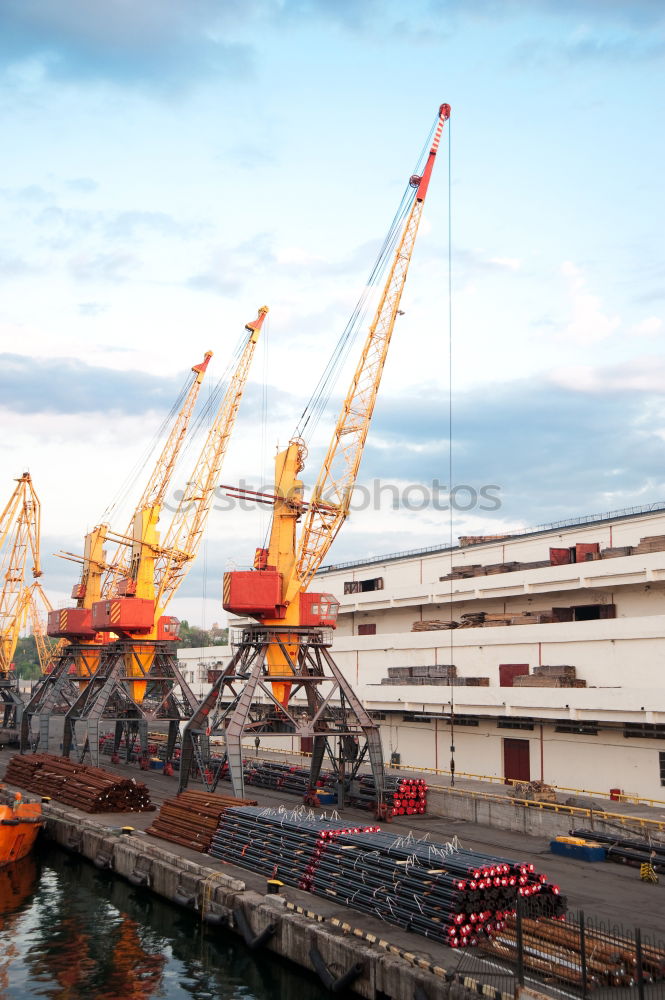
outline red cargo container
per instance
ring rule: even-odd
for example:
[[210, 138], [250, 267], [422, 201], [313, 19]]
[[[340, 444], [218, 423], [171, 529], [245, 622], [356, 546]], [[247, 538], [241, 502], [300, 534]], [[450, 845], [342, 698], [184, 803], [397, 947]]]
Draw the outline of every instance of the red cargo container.
[[90, 639], [95, 638], [96, 633], [92, 625], [90, 609], [80, 608], [68, 608], [48, 611], [47, 634], [54, 638], [68, 638], [72, 639], [81, 638]]
[[577, 543], [575, 547], [576, 551], [576, 562], [580, 562], [589, 561], [600, 558], [600, 543]]
[[92, 607], [92, 625], [95, 631], [136, 632], [146, 632], [152, 630], [154, 623], [154, 600], [131, 597], [121, 597], [94, 603]]
[[551, 565], [563, 565], [568, 564], [574, 561], [571, 557], [571, 550], [568, 548], [550, 548], [549, 551]]
[[252, 570], [248, 571], [233, 571], [224, 574], [223, 587], [223, 608], [239, 615], [261, 616], [267, 618], [282, 618], [284, 614], [284, 607], [280, 605], [282, 585], [282, 575], [275, 570]]
[[500, 687], [514, 687], [514, 677], [519, 676], [528, 675], [529, 671], [529, 664], [500, 664], [499, 669]]

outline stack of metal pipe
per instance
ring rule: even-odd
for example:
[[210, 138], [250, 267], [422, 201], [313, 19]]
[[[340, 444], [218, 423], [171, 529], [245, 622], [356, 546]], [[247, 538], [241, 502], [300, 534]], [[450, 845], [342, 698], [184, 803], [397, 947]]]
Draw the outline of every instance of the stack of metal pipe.
[[230, 808], [222, 815], [209, 852], [215, 857], [360, 910], [456, 948], [477, 945], [480, 935], [490, 936], [503, 928], [505, 919], [515, 912], [518, 896], [530, 902], [538, 896], [549, 900], [551, 916], [565, 912], [565, 899], [560, 896], [558, 887], [548, 883], [546, 876], [536, 873], [532, 864], [488, 856], [447, 844], [438, 844], [410, 836], [397, 838], [375, 826], [351, 827], [304, 812], [255, 808]]
[[606, 845], [606, 852], [607, 860], [638, 867], [645, 863], [652, 863], [655, 872], [665, 873], [665, 843], [648, 839], [622, 836], [614, 833], [603, 833], [587, 829], [578, 829], [573, 831], [573, 835]]
[[[385, 803], [392, 816], [399, 815], [414, 815], [425, 814], [427, 807], [427, 794], [428, 786], [424, 779], [410, 778], [387, 774], [384, 780], [384, 791]], [[376, 804], [376, 789], [373, 775], [363, 775], [356, 781], [352, 783], [349, 795], [349, 803], [358, 807], [373, 810]]]
[[[255, 759], [244, 759], [243, 764], [245, 784], [274, 789], [279, 789], [289, 794], [303, 796], [308, 792], [310, 779], [309, 769], [278, 762]], [[330, 788], [333, 792], [336, 787], [334, 777], [331, 772], [322, 772], [317, 787], [322, 788]], [[228, 769], [224, 776], [228, 776]]]
[[[275, 761], [247, 758], [243, 762], [245, 784], [279, 790], [289, 794], [303, 796], [308, 792], [310, 779], [309, 769]], [[389, 774], [385, 776], [384, 792], [385, 802], [391, 816], [425, 814], [427, 807], [427, 784], [424, 779], [410, 778]], [[349, 804], [372, 811], [376, 805], [376, 789], [373, 774], [362, 774], [351, 782], [347, 797]], [[321, 770], [316, 788], [335, 794], [337, 790], [337, 777], [332, 771]], [[230, 780], [228, 768], [223, 769], [222, 778]]]

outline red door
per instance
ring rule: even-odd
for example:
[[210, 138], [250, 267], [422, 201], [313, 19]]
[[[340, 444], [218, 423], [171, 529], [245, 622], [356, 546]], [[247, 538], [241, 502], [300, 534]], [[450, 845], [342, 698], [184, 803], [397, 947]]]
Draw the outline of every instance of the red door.
[[530, 778], [529, 739], [512, 739], [504, 738], [503, 743], [504, 767], [504, 778], [528, 782]]
[[513, 678], [517, 676], [529, 674], [529, 664], [499, 664], [500, 684], [501, 687], [513, 687]]

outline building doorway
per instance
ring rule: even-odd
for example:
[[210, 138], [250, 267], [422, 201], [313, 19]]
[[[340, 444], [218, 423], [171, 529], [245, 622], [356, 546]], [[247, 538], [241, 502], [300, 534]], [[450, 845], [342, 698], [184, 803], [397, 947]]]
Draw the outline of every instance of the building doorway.
[[528, 782], [530, 778], [530, 764], [529, 747], [530, 741], [526, 739], [512, 739], [503, 738], [504, 777], [507, 784], [509, 779]]

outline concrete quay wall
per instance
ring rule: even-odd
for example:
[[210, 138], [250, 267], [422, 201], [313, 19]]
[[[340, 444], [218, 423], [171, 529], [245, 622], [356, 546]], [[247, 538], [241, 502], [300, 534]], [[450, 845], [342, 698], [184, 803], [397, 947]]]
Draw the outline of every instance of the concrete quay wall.
[[[468, 1000], [481, 994], [493, 1000], [509, 1000], [507, 995], [467, 977], [463, 981], [423, 957], [405, 950], [360, 928], [335, 918], [328, 918], [290, 902], [281, 896], [263, 895], [248, 888], [245, 882], [156, 845], [139, 833], [124, 834], [120, 829], [105, 826], [64, 807], [50, 803], [44, 805], [45, 835], [55, 843], [122, 877], [198, 914], [201, 920], [242, 935], [249, 947], [264, 948], [318, 975], [312, 950], [317, 950], [329, 973], [331, 984], [354, 967], [362, 969], [350, 988], [359, 996], [374, 1000]], [[349, 911], [349, 920], [358, 919], [358, 915]]]
[[524, 804], [506, 795], [479, 795], [466, 792], [462, 789], [446, 789], [439, 786], [428, 788], [427, 809], [428, 815], [442, 817], [531, 836], [552, 838], [567, 834], [574, 828], [590, 828], [600, 832], [617, 833], [617, 828], [623, 828], [626, 834], [643, 835], [647, 832], [665, 831], [665, 814], [653, 809], [634, 807], [632, 811], [617, 812], [606, 810], [600, 805], [592, 804], [588, 808], [542, 803]]

